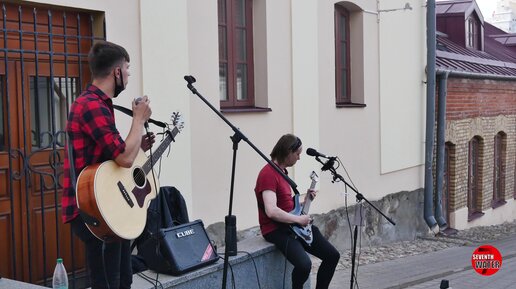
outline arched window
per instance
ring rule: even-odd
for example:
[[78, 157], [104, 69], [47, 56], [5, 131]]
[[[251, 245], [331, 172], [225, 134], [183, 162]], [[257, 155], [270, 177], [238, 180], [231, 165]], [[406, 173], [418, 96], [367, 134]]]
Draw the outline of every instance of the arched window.
[[506, 157], [506, 134], [503, 132], [499, 132], [494, 139], [494, 161], [493, 184], [493, 194], [492, 207], [495, 208], [501, 205], [505, 204], [505, 177], [506, 165], [505, 161]]
[[468, 220], [470, 221], [479, 217], [483, 215], [482, 210], [482, 197], [481, 193], [482, 189], [482, 178], [481, 174], [482, 168], [483, 142], [479, 136], [475, 136], [469, 141], [468, 160], [468, 194], [467, 198], [468, 212]]
[[455, 144], [448, 142], [446, 142], [445, 147], [445, 153], [444, 176], [443, 188], [442, 205], [442, 210], [446, 217], [446, 219], [449, 223], [450, 217], [450, 213], [455, 207], [454, 199], [454, 195], [455, 190], [452, 184], [456, 183], [455, 163], [456, 159], [456, 153]]

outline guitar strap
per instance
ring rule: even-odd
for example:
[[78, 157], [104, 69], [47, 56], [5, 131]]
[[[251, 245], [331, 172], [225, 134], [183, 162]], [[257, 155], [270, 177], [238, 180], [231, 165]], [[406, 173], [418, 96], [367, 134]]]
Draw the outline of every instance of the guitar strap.
[[[133, 111], [125, 107], [113, 104], [113, 108], [116, 109], [125, 114], [132, 117], [133, 115]], [[158, 126], [159, 127], [166, 128], [167, 126], [167, 124], [163, 122], [155, 120], [151, 118], [147, 121], [150, 123], [152, 123]]]

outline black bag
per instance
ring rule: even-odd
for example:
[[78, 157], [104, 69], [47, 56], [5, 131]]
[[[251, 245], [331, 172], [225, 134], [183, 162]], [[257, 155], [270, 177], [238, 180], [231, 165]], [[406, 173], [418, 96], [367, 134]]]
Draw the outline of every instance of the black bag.
[[153, 236], [145, 241], [139, 248], [139, 253], [144, 259], [149, 269], [162, 273], [173, 275], [180, 275], [184, 273], [201, 267], [213, 263], [217, 261], [219, 257], [209, 239], [201, 220], [197, 220], [190, 223], [180, 225], [169, 228], [160, 229], [157, 236]]

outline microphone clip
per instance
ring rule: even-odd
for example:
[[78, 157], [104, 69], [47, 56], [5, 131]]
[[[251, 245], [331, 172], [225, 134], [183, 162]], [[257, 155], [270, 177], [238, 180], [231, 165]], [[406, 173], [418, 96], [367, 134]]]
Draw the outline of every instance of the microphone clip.
[[322, 171], [326, 171], [332, 168], [333, 168], [336, 158], [337, 157], [328, 157], [328, 161], [326, 161], [326, 164], [325, 162], [321, 169]]

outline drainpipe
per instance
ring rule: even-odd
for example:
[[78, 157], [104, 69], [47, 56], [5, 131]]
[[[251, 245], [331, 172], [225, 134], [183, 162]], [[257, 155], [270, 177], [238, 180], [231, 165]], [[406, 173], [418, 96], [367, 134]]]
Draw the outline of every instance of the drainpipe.
[[433, 174], [432, 170], [433, 154], [434, 131], [435, 117], [435, 76], [436, 38], [436, 7], [435, 0], [428, 0], [427, 3], [427, 59], [427, 91], [426, 114], [426, 128], [425, 151], [425, 162], [424, 193], [424, 217], [425, 221], [429, 227], [434, 233], [438, 232], [437, 223], [433, 211]]
[[437, 139], [436, 180], [435, 217], [440, 229], [443, 230], [447, 228], [447, 223], [442, 211], [442, 202], [443, 188], [444, 174], [445, 152], [445, 138], [446, 116], [447, 81], [448, 80], [449, 72], [442, 73], [437, 73], [439, 77], [438, 110], [437, 125]]

